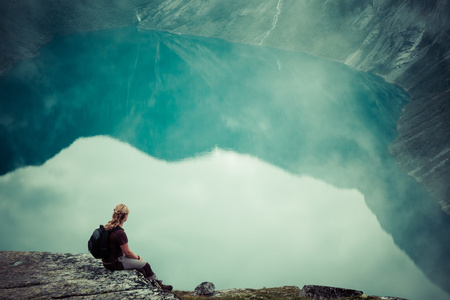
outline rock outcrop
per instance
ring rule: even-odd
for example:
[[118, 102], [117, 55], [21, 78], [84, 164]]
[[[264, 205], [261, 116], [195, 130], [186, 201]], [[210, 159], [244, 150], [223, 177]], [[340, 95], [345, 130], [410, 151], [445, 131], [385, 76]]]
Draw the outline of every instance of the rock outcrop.
[[355, 290], [331, 287], [315, 285], [305, 285], [302, 289], [303, 294], [307, 297], [320, 300], [325, 299], [336, 299], [346, 297], [358, 296], [362, 296], [364, 292]]
[[372, 296], [366, 295], [361, 291], [349, 289], [333, 287], [317, 285], [304, 285], [301, 291], [301, 295], [305, 297], [317, 300], [340, 299], [368, 299], [399, 300], [408, 300], [404, 298], [385, 296], [382, 297]]
[[18, 252], [2, 251], [0, 255], [0, 299], [53, 299], [58, 298], [81, 299], [178, 299], [173, 293], [160, 290], [151, 286], [146, 280], [135, 271], [120, 271], [112, 272], [103, 267], [100, 260], [95, 259], [89, 254], [80, 254], [37, 252]]

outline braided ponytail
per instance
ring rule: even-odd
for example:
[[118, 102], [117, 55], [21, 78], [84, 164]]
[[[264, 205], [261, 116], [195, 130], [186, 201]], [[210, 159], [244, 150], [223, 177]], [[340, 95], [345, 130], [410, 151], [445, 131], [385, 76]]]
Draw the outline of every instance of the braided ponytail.
[[123, 204], [118, 204], [114, 209], [113, 216], [112, 214], [112, 218], [105, 226], [106, 230], [110, 230], [116, 227], [121, 224], [129, 212], [129, 210], [127, 206]]

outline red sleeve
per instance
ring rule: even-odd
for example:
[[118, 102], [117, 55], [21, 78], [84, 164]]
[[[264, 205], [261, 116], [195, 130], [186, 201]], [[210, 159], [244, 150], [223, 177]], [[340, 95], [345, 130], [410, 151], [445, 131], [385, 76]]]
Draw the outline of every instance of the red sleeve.
[[121, 230], [120, 229], [117, 233], [116, 239], [118, 243], [120, 246], [128, 243], [127, 235], [126, 235], [125, 231]]

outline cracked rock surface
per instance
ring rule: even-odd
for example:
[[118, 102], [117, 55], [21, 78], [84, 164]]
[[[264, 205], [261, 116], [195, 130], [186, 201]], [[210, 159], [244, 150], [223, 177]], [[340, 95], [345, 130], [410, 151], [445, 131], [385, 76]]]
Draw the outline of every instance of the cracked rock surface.
[[95, 259], [89, 254], [54, 253], [44, 252], [32, 252], [0, 251], [0, 299], [28, 299], [32, 298], [43, 299], [60, 299], [64, 298], [93, 299], [178, 299], [172, 292], [162, 291], [153, 287], [141, 276], [134, 271], [121, 271], [111, 272], [103, 267], [100, 260]]

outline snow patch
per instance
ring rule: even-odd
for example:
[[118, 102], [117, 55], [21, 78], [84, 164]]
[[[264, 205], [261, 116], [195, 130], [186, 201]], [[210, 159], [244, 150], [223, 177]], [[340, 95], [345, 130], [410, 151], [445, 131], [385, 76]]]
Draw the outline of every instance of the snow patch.
[[434, 157], [430, 159], [430, 162], [435, 160], [449, 152], [450, 152], [450, 147], [448, 148], [447, 148], [440, 152]]
[[141, 15], [140, 14], [136, 12], [136, 18], [138, 21], [140, 25], [141, 22]]
[[412, 44], [410, 48], [402, 52], [398, 52], [400, 53], [395, 62], [396, 67], [399, 67], [411, 61], [413, 57], [416, 52], [417, 47], [422, 40], [424, 35], [425, 28], [424, 25], [420, 31], [419, 31], [417, 35], [413, 36], [410, 41], [412, 42]]

